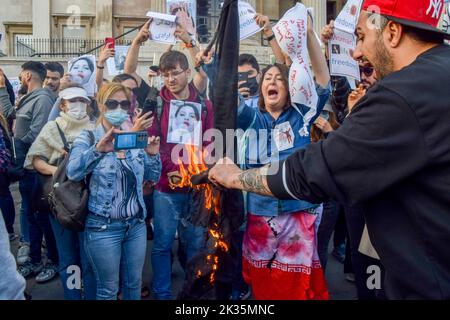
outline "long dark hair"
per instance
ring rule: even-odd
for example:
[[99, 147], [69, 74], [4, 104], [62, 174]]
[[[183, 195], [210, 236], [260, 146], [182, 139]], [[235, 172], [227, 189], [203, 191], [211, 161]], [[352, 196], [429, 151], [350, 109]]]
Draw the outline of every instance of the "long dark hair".
[[[314, 125], [311, 126], [311, 142], [315, 143], [326, 138], [325, 133], [314, 124]], [[337, 120], [337, 118], [334, 112], [328, 112], [329, 114], [329, 120], [328, 120], [331, 126], [334, 130], [337, 130], [340, 126]]]
[[261, 80], [259, 86], [259, 92], [261, 93], [259, 97], [258, 105], [260, 110], [264, 112], [267, 111], [265, 105], [264, 97], [262, 93], [262, 87], [266, 73], [272, 68], [275, 67], [280, 71], [282, 77], [282, 81], [288, 93], [287, 100], [287, 102], [284, 108], [285, 109], [289, 108], [291, 105], [291, 98], [289, 92], [289, 70], [287, 66], [286, 65], [275, 63], [277, 64], [269, 65], [263, 69], [262, 74]]

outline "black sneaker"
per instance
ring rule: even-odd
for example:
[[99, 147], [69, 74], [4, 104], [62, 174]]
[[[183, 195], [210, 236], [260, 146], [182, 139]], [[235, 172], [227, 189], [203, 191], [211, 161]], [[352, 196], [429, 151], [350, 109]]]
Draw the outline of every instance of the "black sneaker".
[[18, 267], [18, 272], [25, 278], [30, 277], [28, 276], [39, 274], [43, 269], [43, 265], [41, 262], [37, 263], [26, 262], [26, 263]]

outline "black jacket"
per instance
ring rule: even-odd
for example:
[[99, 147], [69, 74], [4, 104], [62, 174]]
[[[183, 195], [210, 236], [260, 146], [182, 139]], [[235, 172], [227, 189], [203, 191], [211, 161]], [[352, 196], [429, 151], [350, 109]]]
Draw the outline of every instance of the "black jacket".
[[384, 288], [391, 299], [450, 299], [450, 46], [441, 45], [422, 54], [409, 66], [388, 76], [370, 89], [341, 127], [326, 139], [294, 154], [282, 165], [282, 170], [268, 178], [270, 190], [279, 198], [300, 198], [316, 203], [323, 201], [330, 197], [347, 204], [362, 204], [371, 239], [386, 270]]

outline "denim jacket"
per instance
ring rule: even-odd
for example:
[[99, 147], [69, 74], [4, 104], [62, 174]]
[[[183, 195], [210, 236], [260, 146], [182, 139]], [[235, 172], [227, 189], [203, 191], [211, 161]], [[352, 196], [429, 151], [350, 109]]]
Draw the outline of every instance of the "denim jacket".
[[[285, 110], [276, 121], [268, 112], [257, 111], [255, 121], [252, 127], [255, 131], [256, 135], [250, 136], [247, 144], [246, 157], [246, 168], [248, 169], [261, 167], [266, 164], [284, 160], [296, 151], [309, 145], [311, 141], [310, 130], [312, 125], [322, 111], [330, 95], [330, 89], [317, 86], [318, 100], [316, 112], [307, 125], [307, 135], [301, 133], [304, 126], [303, 116], [309, 111], [309, 108], [303, 105], [296, 105]], [[314, 213], [314, 209], [319, 206], [305, 201], [293, 200], [278, 200], [271, 197], [263, 196], [253, 193], [248, 193], [247, 198], [247, 211], [255, 215], [264, 216], [275, 216], [302, 211], [309, 211]], [[276, 154], [277, 146], [274, 142], [274, 128], [280, 128], [280, 131], [286, 132], [290, 129], [289, 140], [290, 144], [286, 145], [279, 150], [277, 155]], [[267, 135], [262, 136], [258, 130], [267, 130]], [[274, 159], [275, 154], [277, 158]]]
[[[103, 126], [99, 125], [94, 130], [95, 143], [91, 146], [89, 135], [87, 131], [83, 131], [80, 135], [74, 142], [70, 155], [67, 171], [68, 178], [74, 181], [82, 181], [88, 174], [92, 173], [89, 186], [90, 191], [88, 205], [89, 211], [97, 215], [109, 218], [112, 204], [114, 189], [114, 184], [117, 183], [116, 178], [116, 172], [119, 165], [119, 161], [113, 151], [105, 154], [96, 151], [96, 144], [105, 134]], [[144, 180], [156, 183], [159, 181], [161, 174], [161, 160], [159, 154], [155, 156], [149, 156], [145, 151], [141, 150], [130, 150], [126, 151], [126, 156], [127, 162], [131, 167], [135, 175], [138, 198], [143, 214], [144, 219], [146, 215], [146, 207], [144, 202], [142, 185]]]

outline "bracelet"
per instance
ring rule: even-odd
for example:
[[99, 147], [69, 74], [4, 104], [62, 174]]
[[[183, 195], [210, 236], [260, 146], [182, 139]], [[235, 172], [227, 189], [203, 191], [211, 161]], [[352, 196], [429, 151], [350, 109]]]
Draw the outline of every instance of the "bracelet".
[[272, 34], [272, 35], [266, 38], [266, 41], [270, 42], [275, 39], [275, 34]]
[[98, 65], [97, 64], [97, 69], [103, 70], [104, 69], [106, 68], [103, 66], [102, 67]]

